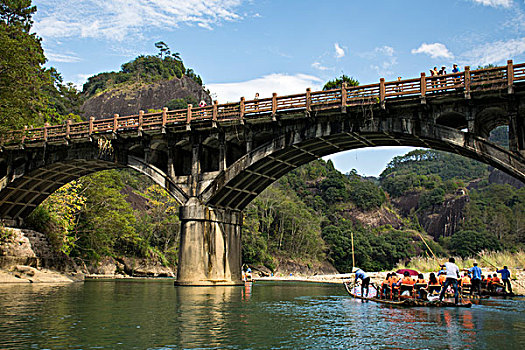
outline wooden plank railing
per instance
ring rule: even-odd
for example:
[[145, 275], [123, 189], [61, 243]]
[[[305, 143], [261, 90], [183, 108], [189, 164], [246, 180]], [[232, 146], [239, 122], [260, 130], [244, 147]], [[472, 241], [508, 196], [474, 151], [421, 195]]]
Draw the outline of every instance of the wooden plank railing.
[[324, 91], [312, 91], [308, 88], [305, 93], [283, 96], [274, 95], [269, 98], [250, 100], [241, 99], [238, 103], [219, 104], [215, 101], [212, 106], [196, 107], [189, 105], [187, 109], [149, 113], [141, 112], [137, 115], [125, 116], [121, 117], [116, 115], [112, 118], [76, 123], [67, 122], [61, 125], [39, 127], [13, 131], [6, 135], [2, 135], [0, 142], [2, 146], [28, 143], [51, 142], [74, 138], [85, 138], [95, 134], [99, 134], [158, 129], [168, 126], [186, 125], [202, 121], [232, 121], [272, 116], [274, 118], [277, 113], [297, 112], [302, 110], [306, 112], [333, 109], [349, 106], [378, 104], [404, 96], [434, 96], [460, 90], [464, 91], [466, 96], [473, 92], [506, 89], [511, 93], [516, 82], [525, 81], [525, 63], [514, 65], [510, 59], [505, 66], [474, 70], [465, 67], [465, 71], [437, 76], [426, 76], [423, 72], [419, 78], [385, 82], [382, 78], [379, 84], [347, 87]]

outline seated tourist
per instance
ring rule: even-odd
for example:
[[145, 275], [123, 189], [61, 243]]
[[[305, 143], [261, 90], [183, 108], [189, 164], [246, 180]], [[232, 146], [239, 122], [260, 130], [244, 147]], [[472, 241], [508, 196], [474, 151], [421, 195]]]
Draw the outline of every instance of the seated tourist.
[[497, 275], [498, 274], [494, 274], [491, 281], [491, 291], [495, 292], [498, 291], [499, 288], [503, 289], [503, 283], [502, 285], [501, 281]]
[[434, 293], [438, 294], [439, 293], [441, 289], [441, 285], [434, 273], [430, 273], [429, 277], [428, 288], [428, 293], [430, 294], [434, 294]]
[[427, 283], [425, 279], [424, 278], [423, 274], [420, 273], [414, 285], [414, 292], [418, 294], [418, 298], [422, 299], [426, 298], [427, 292]]
[[385, 278], [381, 285], [381, 290], [380, 297], [383, 298], [388, 298], [390, 295], [391, 288], [390, 283], [391, 275], [392, 274], [388, 273]]
[[470, 292], [471, 284], [471, 279], [468, 275], [466, 271], [463, 276], [460, 280], [461, 293], [468, 293]]
[[405, 291], [409, 291], [408, 296], [411, 296], [416, 281], [412, 278], [410, 277], [409, 273], [405, 271], [404, 276], [399, 283], [400, 283], [400, 296], [402, 296], [403, 295]]
[[390, 279], [391, 298], [396, 298], [399, 294], [399, 287], [398, 283], [400, 279], [399, 278], [396, 273], [392, 273]]

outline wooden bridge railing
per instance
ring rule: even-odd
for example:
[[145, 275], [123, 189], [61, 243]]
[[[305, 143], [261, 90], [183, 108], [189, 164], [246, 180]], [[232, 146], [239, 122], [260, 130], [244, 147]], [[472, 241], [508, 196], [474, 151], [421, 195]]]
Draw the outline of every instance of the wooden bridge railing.
[[68, 122], [62, 125], [48, 126], [14, 131], [2, 136], [0, 142], [1, 146], [29, 143], [51, 142], [65, 139], [86, 138], [92, 135], [123, 132], [133, 130], [141, 131], [179, 125], [185, 126], [204, 121], [222, 121], [252, 119], [271, 117], [275, 118], [276, 114], [303, 110], [306, 112], [333, 109], [349, 106], [376, 104], [404, 96], [434, 96], [460, 90], [467, 96], [472, 92], [506, 89], [511, 92], [516, 81], [525, 81], [525, 63], [514, 65], [510, 59], [506, 66], [494, 67], [485, 69], [471, 70], [467, 66], [463, 72], [437, 76], [426, 76], [423, 72], [419, 78], [386, 82], [381, 78], [380, 83], [353, 87], [346, 87], [325, 91], [311, 91], [307, 89], [306, 93], [283, 96], [277, 96], [274, 92], [273, 97], [247, 101], [243, 98], [237, 103], [219, 104], [215, 101], [211, 106], [199, 107], [188, 105], [187, 109], [169, 111], [165, 108], [159, 113], [145, 113], [141, 111], [136, 115], [120, 117], [116, 115], [112, 118], [97, 120], [93, 118], [86, 122], [74, 123]]

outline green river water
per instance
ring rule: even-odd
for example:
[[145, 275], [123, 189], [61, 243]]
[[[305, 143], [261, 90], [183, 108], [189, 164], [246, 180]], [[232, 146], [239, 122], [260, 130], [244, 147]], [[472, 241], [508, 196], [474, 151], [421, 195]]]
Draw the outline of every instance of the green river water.
[[0, 285], [0, 349], [355, 349], [525, 349], [525, 299], [489, 299], [469, 309], [442, 309], [415, 308], [407, 309], [362, 302], [350, 298], [342, 285], [286, 282], [257, 282], [251, 287], [174, 287], [172, 280], [119, 280], [115, 281], [88, 281], [81, 283], [62, 285]]

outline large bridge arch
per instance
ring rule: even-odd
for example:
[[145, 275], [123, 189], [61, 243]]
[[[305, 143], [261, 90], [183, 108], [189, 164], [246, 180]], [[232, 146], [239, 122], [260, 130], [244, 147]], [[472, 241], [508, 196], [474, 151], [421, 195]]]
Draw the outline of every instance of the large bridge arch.
[[357, 132], [352, 131], [352, 125], [341, 121], [334, 129], [334, 125], [308, 125], [294, 130], [290, 130], [246, 154], [229, 167], [212, 182], [200, 196], [202, 202], [215, 207], [222, 207], [234, 210], [243, 210], [254, 198], [275, 181], [290, 171], [302, 165], [325, 156], [343, 151], [367, 147], [388, 146], [407, 146], [428, 148], [455, 153], [493, 166], [525, 182], [525, 161], [521, 157], [482, 138], [453, 128], [429, 123], [412, 126], [412, 133], [402, 132], [407, 130], [403, 122], [389, 130], [374, 130], [364, 128]]

